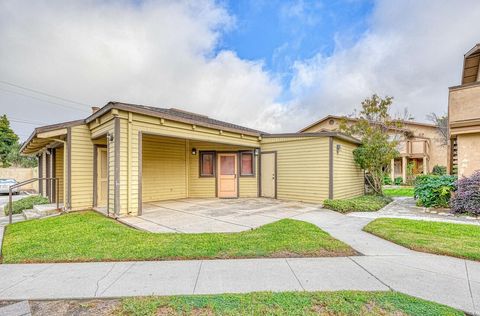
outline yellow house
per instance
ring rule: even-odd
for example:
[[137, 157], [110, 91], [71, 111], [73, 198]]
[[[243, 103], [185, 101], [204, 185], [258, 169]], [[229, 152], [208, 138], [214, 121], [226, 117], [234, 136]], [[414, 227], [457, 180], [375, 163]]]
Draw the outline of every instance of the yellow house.
[[[435, 125], [425, 123], [410, 121], [404, 121], [401, 130], [392, 130], [389, 132], [392, 137], [396, 136], [399, 142], [398, 149], [400, 154], [398, 158], [392, 160], [390, 170], [390, 176], [393, 181], [397, 177], [401, 177], [405, 181], [407, 177], [407, 166], [410, 162], [413, 166], [413, 175], [432, 172], [433, 167], [436, 165], [447, 167], [447, 144]], [[329, 115], [300, 130], [299, 133], [309, 133], [323, 131], [338, 131], [342, 122], [346, 120], [347, 124], [352, 123], [357, 120], [354, 118]]]
[[450, 151], [448, 156], [449, 160], [448, 166], [451, 173], [461, 176], [469, 176], [475, 171], [480, 169], [480, 63], [480, 42], [464, 55], [464, 62], [461, 85], [449, 88], [448, 112], [449, 116], [449, 121]]
[[[364, 193], [363, 172], [354, 163], [352, 150], [359, 144], [358, 140], [337, 132], [323, 132], [307, 134], [269, 134], [186, 111], [114, 102], [110, 102], [102, 108], [93, 108], [94, 112], [86, 119], [37, 128], [23, 145], [21, 151], [25, 154], [39, 156], [39, 177], [53, 177], [59, 179], [59, 200], [67, 211], [98, 208], [113, 216], [141, 215], [143, 202], [188, 198], [215, 198], [262, 197], [320, 203], [327, 198], [340, 198], [360, 195]], [[50, 182], [41, 186], [41, 193], [55, 199], [55, 188]]]

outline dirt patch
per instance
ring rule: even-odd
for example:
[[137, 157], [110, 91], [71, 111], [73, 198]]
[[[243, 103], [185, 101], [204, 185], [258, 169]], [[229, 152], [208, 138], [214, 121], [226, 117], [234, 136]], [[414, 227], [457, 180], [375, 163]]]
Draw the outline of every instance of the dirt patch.
[[362, 315], [368, 315], [389, 316], [404, 316], [408, 315], [400, 311], [394, 311], [388, 310], [381, 306], [376, 303], [377, 302], [370, 301], [362, 307]]
[[212, 316], [214, 315], [213, 311], [209, 308], [194, 308], [193, 310], [186, 314], [182, 313], [179, 313], [172, 308], [173, 307], [166, 306], [162, 306], [157, 309], [156, 315], [159, 316], [172, 316], [179, 315], [200, 316]]
[[58, 300], [54, 301], [29, 301], [31, 307], [32, 315], [37, 316], [49, 316], [53, 315], [64, 316], [62, 315], [83, 316], [92, 315], [105, 316], [116, 315], [120, 304], [120, 300]]

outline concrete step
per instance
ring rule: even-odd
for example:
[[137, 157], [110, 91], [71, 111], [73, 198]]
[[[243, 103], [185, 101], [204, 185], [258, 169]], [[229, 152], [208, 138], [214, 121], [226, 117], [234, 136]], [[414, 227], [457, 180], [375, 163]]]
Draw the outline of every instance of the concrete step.
[[35, 205], [33, 206], [33, 210], [42, 216], [46, 216], [57, 213], [58, 212], [57, 207], [58, 206], [54, 203], [50, 204]]
[[23, 210], [22, 213], [25, 219], [28, 220], [33, 219], [40, 218], [43, 216], [33, 209], [29, 209], [27, 210]]

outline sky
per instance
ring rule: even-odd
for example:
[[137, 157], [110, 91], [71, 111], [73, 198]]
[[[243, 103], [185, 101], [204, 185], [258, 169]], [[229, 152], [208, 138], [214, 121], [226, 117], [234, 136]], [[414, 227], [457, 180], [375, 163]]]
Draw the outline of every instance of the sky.
[[7, 114], [16, 133], [24, 140], [37, 126], [84, 118], [89, 115], [91, 106], [104, 106], [109, 100], [187, 110], [268, 132], [294, 132], [328, 114], [342, 115], [351, 114], [365, 98], [375, 93], [394, 97], [394, 112], [403, 112], [405, 107], [417, 121], [426, 121], [426, 115], [432, 112], [442, 115], [447, 111], [448, 87], [460, 84], [463, 54], [480, 41], [477, 22], [480, 15], [480, 0], [320, 0], [316, 1], [298, 0], [199, 0], [195, 1], [89, 0], [76, 1], [62, 0], [0, 0], [0, 114]]

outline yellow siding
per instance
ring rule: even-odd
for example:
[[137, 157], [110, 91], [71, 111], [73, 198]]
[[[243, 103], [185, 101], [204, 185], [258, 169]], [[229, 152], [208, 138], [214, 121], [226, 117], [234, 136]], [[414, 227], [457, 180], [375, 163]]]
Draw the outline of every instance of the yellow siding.
[[[124, 171], [125, 176], [120, 179], [121, 183], [130, 184], [122, 190], [121, 196], [130, 196], [129, 205], [122, 203], [120, 213], [122, 216], [128, 212], [134, 214], [138, 213], [138, 153], [139, 147], [138, 140], [138, 136], [140, 132], [147, 134], [155, 134], [170, 137], [176, 137], [182, 139], [190, 139], [190, 143], [206, 141], [213, 143], [231, 144], [237, 148], [253, 148], [259, 146], [259, 142], [257, 137], [237, 134], [229, 132], [221, 132], [217, 130], [167, 120], [136, 114], [131, 114], [129, 119], [128, 113], [119, 110], [122, 124], [121, 132], [128, 140], [120, 146], [130, 147], [130, 155], [126, 154], [121, 158], [128, 163]], [[198, 156], [191, 161], [192, 155], [185, 158], [189, 161], [187, 171], [190, 176], [188, 180], [189, 184], [187, 190], [189, 197], [215, 197], [215, 180], [210, 178], [198, 178], [198, 160]], [[241, 185], [245, 182], [247, 186], [244, 190], [240, 187], [240, 196], [252, 196], [253, 189], [252, 180], [241, 179]], [[113, 191], [112, 193], [112, 202], [113, 204]]]
[[308, 137], [292, 139], [286, 138], [267, 138], [262, 140], [261, 151], [277, 151], [277, 198], [289, 200], [294, 200], [317, 203], [321, 203], [328, 197], [329, 169], [329, 146], [327, 137]]
[[71, 210], [78, 210], [90, 208], [93, 206], [93, 145], [89, 128], [85, 125], [79, 125], [71, 128], [71, 187]]
[[[216, 177], [199, 177], [199, 156], [200, 151], [238, 152], [240, 150], [252, 150], [252, 148], [237, 146], [225, 145], [206, 142], [197, 142], [190, 141], [190, 153], [192, 148], [197, 148], [197, 155], [190, 155], [189, 159], [190, 163], [189, 174], [190, 174], [189, 183], [189, 197], [204, 198], [216, 196]], [[239, 186], [238, 188], [240, 197], [254, 197], [258, 196], [257, 171], [254, 177], [239, 177]], [[258, 157], [254, 157], [256, 161], [255, 165], [257, 166]]]
[[[357, 146], [354, 144], [338, 139], [334, 139], [333, 148], [333, 167], [334, 171], [333, 176], [333, 198], [337, 199], [354, 197], [364, 194], [364, 173], [355, 163], [353, 155], [353, 151]], [[341, 146], [337, 154], [337, 145]]]
[[60, 148], [56, 148], [55, 157], [55, 172], [56, 178], [58, 178], [59, 183], [58, 188], [59, 186], [58, 192], [59, 202], [62, 203], [64, 202], [64, 152], [64, 148], [62, 147], [58, 147]]
[[185, 140], [168, 138], [164, 138], [145, 136], [143, 139], [142, 151], [143, 155], [142, 172], [142, 201], [145, 202], [172, 199], [186, 198], [186, 169]]

